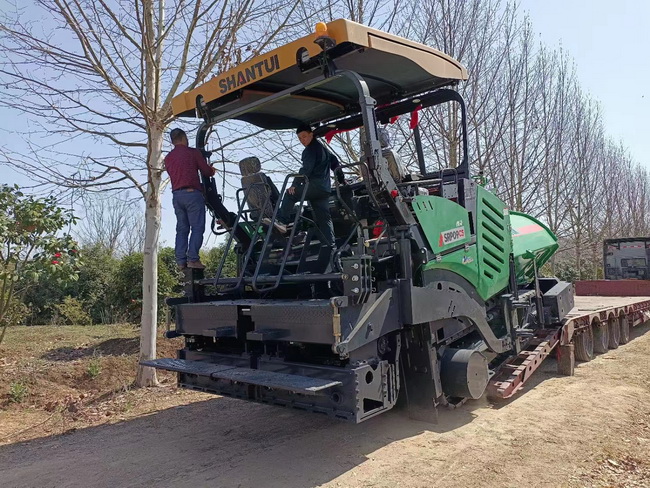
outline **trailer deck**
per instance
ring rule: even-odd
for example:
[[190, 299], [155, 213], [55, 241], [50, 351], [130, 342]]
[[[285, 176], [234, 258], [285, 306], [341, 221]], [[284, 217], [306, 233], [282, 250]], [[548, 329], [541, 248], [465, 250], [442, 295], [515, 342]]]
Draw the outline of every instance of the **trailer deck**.
[[594, 329], [606, 327], [619, 328], [619, 339], [610, 339], [608, 335], [603, 348], [617, 347], [619, 343], [625, 343], [628, 339], [620, 336], [621, 329], [633, 327], [650, 320], [650, 296], [619, 297], [607, 296], [575, 296], [575, 306], [557, 328], [537, 330], [533, 338], [519, 354], [508, 359], [492, 377], [488, 387], [488, 396], [495, 399], [506, 399], [511, 397], [523, 388], [526, 382], [549, 354], [555, 349], [558, 362], [558, 373], [565, 375], [573, 375], [576, 360], [574, 339], [581, 334], [590, 334], [592, 348]]

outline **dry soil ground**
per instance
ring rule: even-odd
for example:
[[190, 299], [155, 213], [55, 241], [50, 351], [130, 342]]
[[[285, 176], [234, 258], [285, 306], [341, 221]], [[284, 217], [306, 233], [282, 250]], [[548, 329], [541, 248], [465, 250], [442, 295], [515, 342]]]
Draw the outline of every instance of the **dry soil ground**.
[[[318, 487], [515, 487], [650, 486], [650, 334], [644, 334], [650, 327], [636, 328], [633, 341], [578, 367], [574, 377], [555, 376], [553, 359], [536, 374], [535, 383], [513, 401], [496, 405], [483, 400], [469, 403], [458, 410], [443, 412], [437, 425], [418, 423], [392, 412], [356, 426], [309, 414], [175, 389], [169, 376], [161, 388], [134, 391], [129, 385], [135, 368], [136, 332], [127, 327], [48, 328], [10, 329], [9, 340], [0, 351], [0, 484], [4, 487]], [[164, 353], [168, 354], [176, 347], [167, 343]], [[17, 401], [26, 387], [22, 403]]]

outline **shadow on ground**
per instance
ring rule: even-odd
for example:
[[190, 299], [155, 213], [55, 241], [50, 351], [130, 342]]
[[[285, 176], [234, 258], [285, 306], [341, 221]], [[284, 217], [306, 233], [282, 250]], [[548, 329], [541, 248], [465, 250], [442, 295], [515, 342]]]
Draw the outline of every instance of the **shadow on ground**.
[[146, 487], [188, 486], [249, 487], [255, 486], [292, 488], [317, 486], [332, 480], [366, 461], [369, 454], [389, 444], [418, 435], [425, 431], [444, 432], [453, 430], [473, 420], [475, 408], [485, 407], [486, 402], [472, 402], [452, 411], [442, 411], [437, 425], [410, 420], [402, 411], [389, 412], [359, 425], [345, 423], [303, 412], [243, 402], [235, 399], [217, 397], [213, 399], [173, 408], [125, 422], [89, 428], [70, 433], [0, 447], [0, 478], [3, 486], [20, 487], [46, 486], [67, 487]]
[[136, 355], [139, 350], [139, 338], [113, 338], [88, 347], [63, 347], [51, 350], [41, 356], [41, 359], [52, 361], [71, 361], [95, 355], [106, 356]]

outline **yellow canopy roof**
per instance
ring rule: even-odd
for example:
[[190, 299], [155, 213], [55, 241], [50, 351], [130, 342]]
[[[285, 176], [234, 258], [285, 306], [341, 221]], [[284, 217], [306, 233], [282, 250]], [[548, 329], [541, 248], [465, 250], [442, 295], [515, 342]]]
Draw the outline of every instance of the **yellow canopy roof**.
[[[317, 34], [311, 34], [252, 59], [216, 76], [193, 90], [180, 94], [172, 100], [173, 114], [183, 117], [196, 117], [197, 98], [201, 96], [212, 118], [217, 118], [225, 113], [250, 106], [250, 110], [238, 114], [234, 118], [247, 121], [264, 128], [275, 129], [292, 128], [302, 123], [314, 124], [354, 113], [358, 97], [357, 90], [349, 79], [342, 77], [333, 77], [315, 87], [262, 104], [256, 103], [282, 91], [317, 78], [323, 73], [318, 69], [305, 70], [298, 60], [304, 57], [304, 51], [312, 58], [322, 52], [315, 42]], [[380, 105], [467, 79], [467, 71], [458, 61], [433, 48], [344, 19], [340, 19], [327, 23], [327, 35], [336, 41], [336, 46], [328, 50], [328, 57], [335, 63], [337, 70], [352, 70], [362, 76], [367, 83], [371, 94]]]

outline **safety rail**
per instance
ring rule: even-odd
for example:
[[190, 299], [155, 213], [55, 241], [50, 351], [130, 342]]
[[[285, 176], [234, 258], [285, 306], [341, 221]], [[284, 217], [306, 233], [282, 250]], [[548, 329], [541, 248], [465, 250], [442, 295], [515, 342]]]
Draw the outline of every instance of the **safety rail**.
[[[266, 234], [263, 246], [260, 252], [251, 285], [254, 291], [258, 293], [268, 292], [278, 288], [280, 281], [285, 269], [286, 263], [297, 227], [297, 225], [302, 216], [303, 207], [309, 183], [308, 178], [304, 175], [296, 173], [297, 174], [290, 174], [285, 177], [278, 202], [274, 209], [272, 217], [269, 224], [269, 230]], [[281, 206], [287, 187], [290, 178], [304, 180], [302, 191], [299, 203], [299, 208], [295, 215], [290, 234], [288, 240], [288, 244], [285, 248], [280, 263], [280, 268], [277, 273], [275, 281], [270, 285], [260, 287], [258, 284], [258, 277], [271, 241], [272, 230], [277, 220], [277, 215]]]
[[[241, 271], [236, 285], [225, 289], [219, 290], [218, 286], [222, 275], [226, 260], [231, 249], [234, 238], [235, 232], [241, 221], [242, 217], [249, 212], [243, 208], [248, 200], [248, 196], [254, 187], [259, 186], [268, 187], [267, 183], [258, 182], [251, 184], [247, 189], [237, 189], [236, 196], [238, 203], [238, 209], [235, 221], [230, 231], [228, 239], [216, 273], [214, 285], [218, 292], [225, 293], [235, 291], [241, 287], [243, 276], [251, 256], [254, 246], [259, 239], [260, 233], [259, 231], [264, 214], [263, 209], [260, 213], [253, 228], [254, 235], [248, 248], [246, 253], [245, 260], [241, 267]], [[271, 192], [268, 192], [262, 209], [267, 208], [271, 197]], [[240, 195], [243, 190], [244, 195], [242, 200], [240, 200]]]

